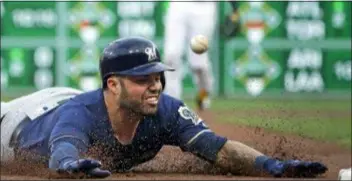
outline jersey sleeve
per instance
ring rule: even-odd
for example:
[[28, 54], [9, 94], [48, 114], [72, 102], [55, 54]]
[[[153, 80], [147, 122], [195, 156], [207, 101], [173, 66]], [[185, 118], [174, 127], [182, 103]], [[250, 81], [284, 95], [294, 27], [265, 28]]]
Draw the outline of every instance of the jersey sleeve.
[[91, 120], [88, 115], [83, 106], [72, 107], [70, 106], [64, 106], [60, 107], [56, 114], [57, 122], [52, 131], [50, 137], [49, 141], [50, 155], [49, 168], [57, 168], [62, 163], [66, 160], [77, 160], [81, 154], [87, 152], [90, 143], [89, 134], [92, 129]]
[[171, 130], [170, 136], [166, 143], [173, 145], [178, 146], [184, 151], [190, 152], [198, 156], [211, 162], [215, 162], [217, 155], [218, 151], [220, 150], [227, 140], [225, 137], [222, 137], [214, 133], [195, 112], [190, 109], [189, 107], [182, 103], [181, 102], [178, 106], [174, 107], [172, 117], [168, 120], [171, 120], [169, 126], [170, 126], [168, 130]]

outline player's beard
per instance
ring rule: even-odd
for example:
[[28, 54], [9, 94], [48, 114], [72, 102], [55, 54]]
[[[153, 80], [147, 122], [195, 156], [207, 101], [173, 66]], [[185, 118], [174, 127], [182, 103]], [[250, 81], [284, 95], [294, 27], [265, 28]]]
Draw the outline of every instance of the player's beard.
[[[157, 111], [157, 106], [153, 106], [145, 103], [143, 102], [145, 96], [143, 94], [139, 101], [135, 99], [130, 96], [123, 82], [122, 81], [120, 82], [121, 86], [120, 103], [120, 107], [123, 108], [130, 110], [132, 114], [138, 114], [146, 116], [153, 115], [155, 115]], [[159, 91], [150, 93], [151, 94], [153, 93], [153, 95], [157, 94], [159, 97], [161, 90]]]

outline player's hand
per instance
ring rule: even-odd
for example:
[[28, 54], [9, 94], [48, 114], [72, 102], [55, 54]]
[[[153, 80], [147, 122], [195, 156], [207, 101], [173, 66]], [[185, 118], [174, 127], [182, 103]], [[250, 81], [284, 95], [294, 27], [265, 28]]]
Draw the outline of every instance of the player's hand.
[[296, 160], [291, 160], [281, 161], [273, 159], [269, 159], [264, 165], [266, 169], [272, 176], [277, 177], [315, 177], [326, 172], [327, 171], [327, 167], [323, 164], [319, 162], [312, 162]]
[[96, 160], [90, 159], [81, 159], [73, 161], [69, 161], [62, 163], [57, 171], [60, 174], [64, 174], [75, 177], [79, 177], [98, 178], [103, 178], [107, 177], [111, 175], [110, 171], [100, 169], [101, 165], [101, 162]]

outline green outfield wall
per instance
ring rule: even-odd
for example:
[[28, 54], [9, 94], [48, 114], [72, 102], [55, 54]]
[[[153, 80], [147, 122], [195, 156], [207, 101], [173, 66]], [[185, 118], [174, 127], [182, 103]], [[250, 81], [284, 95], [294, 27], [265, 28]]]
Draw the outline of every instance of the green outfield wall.
[[[266, 95], [301, 95], [305, 93], [317, 95], [349, 95], [351, 91], [351, 2], [330, 1], [332, 2], [269, 2], [261, 3], [239, 2], [239, 10], [241, 17], [241, 31], [236, 37], [228, 37], [223, 34], [221, 28], [227, 15], [231, 14], [232, 10], [228, 2], [218, 2], [217, 28], [209, 48], [215, 80], [215, 95], [232, 96], [247, 96], [252, 97]], [[100, 86], [98, 70], [99, 55], [103, 48], [111, 41], [119, 37], [134, 35], [140, 35], [154, 40], [163, 54], [163, 34], [164, 26], [163, 22], [165, 11], [169, 5], [165, 2], [11, 2], [1, 2], [1, 95], [18, 95], [51, 86], [69, 86], [86, 90], [93, 89]], [[184, 76], [183, 80], [185, 96], [193, 96], [196, 91], [190, 71], [187, 65], [187, 57], [184, 57]]]

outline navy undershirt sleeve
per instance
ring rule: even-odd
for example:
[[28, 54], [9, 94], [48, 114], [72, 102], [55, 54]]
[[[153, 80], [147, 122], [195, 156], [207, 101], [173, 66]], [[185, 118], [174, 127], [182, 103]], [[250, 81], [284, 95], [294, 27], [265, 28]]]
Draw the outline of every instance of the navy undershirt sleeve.
[[60, 167], [60, 165], [69, 160], [78, 160], [80, 157], [80, 155], [86, 153], [90, 144], [89, 134], [92, 129], [91, 118], [87, 115], [89, 115], [83, 107], [68, 107], [67, 109], [63, 109], [58, 111], [57, 122], [51, 134], [49, 142], [50, 154], [49, 164], [49, 168], [56, 169]]

